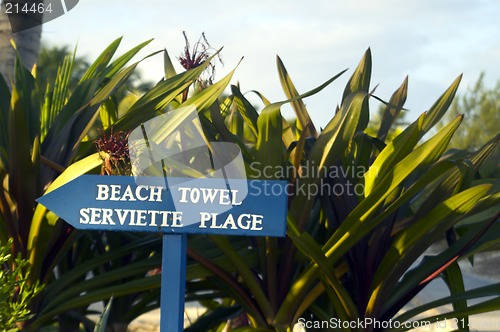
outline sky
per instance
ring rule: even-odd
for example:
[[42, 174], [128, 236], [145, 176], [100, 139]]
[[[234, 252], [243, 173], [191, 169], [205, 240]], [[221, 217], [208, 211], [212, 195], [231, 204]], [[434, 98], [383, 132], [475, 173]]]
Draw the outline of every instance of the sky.
[[[350, 70], [324, 90], [304, 101], [316, 127], [324, 127], [333, 115], [350, 75], [367, 49], [371, 49], [373, 64], [371, 86], [378, 85], [375, 95], [387, 101], [408, 74], [409, 78], [408, 100], [405, 106], [409, 111], [406, 118], [411, 121], [430, 107], [459, 74], [464, 74], [459, 93], [464, 93], [484, 71], [486, 86], [492, 87], [500, 78], [500, 0], [377, 0], [355, 0], [351, 1], [329, 0], [301, 1], [297, 0], [209, 1], [192, 0], [188, 2], [156, 0], [135, 1], [123, 0], [80, 0], [77, 6], [64, 15], [44, 25], [42, 39], [44, 44], [78, 46], [77, 54], [93, 60], [116, 38], [124, 36], [118, 55], [149, 38], [155, 38], [137, 59], [155, 51], [166, 49], [174, 60], [185, 47], [182, 31], [186, 31], [192, 45], [196, 42], [203, 31], [212, 46], [217, 49], [223, 46], [222, 57], [225, 65], [217, 64], [216, 80], [238, 66], [232, 84], [240, 83], [243, 92], [257, 90], [273, 102], [285, 99], [280, 85], [276, 67], [276, 55], [280, 56], [300, 93], [314, 88], [344, 69]], [[144, 78], [156, 82], [163, 76], [163, 56], [157, 55], [142, 62], [139, 67]], [[293, 116], [290, 108], [283, 107], [284, 117]], [[258, 101], [251, 92], [247, 96], [254, 104]], [[372, 110], [378, 109], [378, 102], [372, 104]]]

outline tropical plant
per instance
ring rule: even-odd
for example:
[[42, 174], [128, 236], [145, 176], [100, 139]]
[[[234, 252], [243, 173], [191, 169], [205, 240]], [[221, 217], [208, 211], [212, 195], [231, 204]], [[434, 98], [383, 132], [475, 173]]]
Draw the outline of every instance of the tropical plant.
[[[297, 92], [282, 62], [278, 57], [278, 70], [287, 101], [270, 103], [259, 93], [266, 107], [259, 114], [236, 86], [232, 86], [232, 94], [220, 105], [211, 106], [210, 113], [200, 113], [210, 119], [205, 132], [216, 134], [209, 139], [228, 140], [239, 144], [248, 163], [248, 173], [257, 178], [284, 178], [290, 181], [290, 195], [287, 239], [250, 238], [245, 241], [213, 236], [190, 244], [189, 256], [213, 273], [212, 277], [188, 282], [188, 297], [201, 300], [212, 310], [188, 331], [205, 330], [209, 321], [214, 332], [220, 330], [228, 318], [242, 312], [248, 318], [240, 326], [242, 331], [290, 331], [298, 321], [329, 321], [333, 318], [353, 322], [366, 319], [403, 322], [426, 310], [448, 303], [453, 305], [454, 311], [427, 318], [433, 320], [455, 317], [465, 324], [462, 329], [467, 330], [468, 315], [500, 309], [499, 283], [483, 288], [465, 291], [460, 267], [456, 262], [484, 249], [498, 246], [498, 205], [500, 197], [498, 180], [475, 181], [472, 176], [498, 143], [498, 135], [476, 151], [456, 158], [444, 154], [450, 139], [463, 119], [459, 115], [437, 133], [420, 143], [426, 133], [436, 125], [451, 104], [460, 80], [456, 79], [445, 93], [423, 114], [390, 141], [383, 141], [391, 125], [381, 126], [376, 138], [364, 132], [369, 122], [368, 98], [382, 99], [370, 94], [371, 54], [368, 50], [346, 85], [340, 106], [325, 129], [318, 133], [301, 99], [317, 92], [340, 75], [335, 76], [320, 87], [302, 95]], [[442, 278], [449, 287], [450, 296], [400, 314], [407, 303], [435, 278]], [[382, 122], [389, 125], [406, 100], [406, 81], [385, 104], [387, 108]], [[280, 106], [291, 102], [297, 118], [294, 132], [281, 115]], [[432, 255], [426, 251], [431, 245], [444, 239], [448, 239], [448, 247]], [[382, 330], [373, 326], [364, 327], [352, 325], [338, 330], [367, 331]], [[486, 294], [495, 298], [468, 306], [466, 299], [481, 297]], [[226, 298], [221, 305], [216, 298]], [[209, 241], [215, 246], [209, 251]]]
[[[55, 82], [42, 89], [45, 84], [23, 67], [18, 57], [12, 91], [8, 89], [4, 79], [0, 77], [0, 175], [2, 186], [0, 193], [0, 237], [2, 242], [12, 237], [13, 255], [28, 258], [32, 266], [30, 277], [32, 284], [39, 282], [45, 284], [43, 291], [33, 300], [31, 308], [34, 317], [26, 323], [25, 328], [35, 330], [58, 319], [61, 329], [69, 331], [77, 329], [80, 322], [93, 325], [85, 316], [87, 307], [96, 301], [109, 299], [113, 295], [147, 293], [159, 285], [158, 277], [145, 278], [142, 283], [136, 281], [116, 287], [109, 287], [117, 281], [135, 276], [144, 277], [148, 271], [159, 265], [159, 257], [147, 257], [158, 248], [157, 238], [142, 237], [137, 234], [123, 237], [130, 244], [122, 246], [112, 239], [113, 235], [77, 232], [55, 216], [36, 204], [35, 199], [58, 184], [93, 169], [98, 170], [102, 162], [94, 147], [93, 140], [98, 128], [107, 128], [117, 116], [119, 100], [113, 99], [115, 92], [129, 79], [138, 63], [125, 66], [148, 42], [140, 44], [115, 60], [111, 61], [120, 43], [119, 39], [110, 45], [82, 76], [76, 86], [69, 91], [69, 81], [72, 72], [73, 58], [69, 55], [60, 66]], [[135, 262], [129, 259], [129, 271], [124, 273], [117, 272], [109, 273], [114, 268], [113, 263], [136, 252], [143, 247], [146, 257]], [[81, 162], [70, 166], [76, 159]], [[116, 249], [111, 243], [119, 245]], [[95, 277], [88, 281], [90, 275]]]
[[[68, 46], [55, 46], [42, 44], [36, 63], [36, 75], [38, 80], [42, 83], [53, 83], [55, 80], [60, 66], [68, 56], [72, 58], [72, 67], [71, 74], [68, 85], [70, 90], [77, 85], [80, 79], [90, 67], [90, 63], [84, 58], [76, 55], [77, 51], [76, 49], [72, 52]], [[46, 88], [44, 85], [44, 91]]]
[[96, 324], [95, 329], [94, 327], [94, 332], [104, 332], [106, 331], [107, 323], [113, 300], [113, 298], [112, 297], [104, 309], [103, 313], [102, 314]]
[[[94, 141], [99, 134], [114, 139], [113, 133], [128, 132], [143, 122], [160, 114], [166, 109], [182, 104], [182, 93], [195, 83], [214, 57], [211, 57], [191, 70], [172, 76], [167, 69], [165, 78], [141, 96], [119, 100], [116, 95], [131, 76], [140, 61], [128, 66], [127, 64], [149, 41], [141, 44], [112, 61], [122, 38], [113, 42], [86, 71], [74, 87], [69, 87], [73, 63], [72, 55], [66, 57], [59, 68], [55, 81], [45, 85], [36, 74], [32, 75], [23, 67], [19, 58], [15, 67], [15, 81], [10, 92], [4, 79], [0, 78], [0, 174], [2, 186], [0, 193], [0, 236], [2, 240], [13, 239], [12, 252], [28, 259], [32, 265], [31, 283], [39, 281], [45, 285], [44, 290], [32, 301], [30, 309], [35, 316], [23, 325], [26, 330], [36, 330], [56, 322], [63, 331], [78, 330], [81, 323], [90, 331], [94, 325], [86, 316], [91, 312], [88, 305], [114, 297], [114, 303], [109, 312], [107, 321], [108, 325], [122, 329], [137, 316], [159, 305], [160, 274], [154, 273], [160, 266], [160, 237], [154, 235], [83, 232], [75, 230], [36, 202], [36, 198], [87, 172], [99, 173], [110, 151], [105, 149], [97, 153]], [[231, 74], [186, 102], [203, 110], [212, 105], [231, 79]], [[194, 271], [189, 267], [188, 275], [207, 276], [207, 272]]]
[[[298, 94], [280, 58], [277, 63], [280, 79], [288, 100], [272, 104], [259, 92], [265, 108], [259, 113], [236, 85], [231, 87], [231, 95], [219, 102], [219, 98], [229, 84], [234, 70], [221, 80], [186, 93], [213, 62], [218, 53], [207, 56], [195, 67], [177, 75], [169, 55], [165, 50], [165, 78], [120, 112], [113, 96], [130, 76], [138, 63], [126, 67], [126, 63], [147, 43], [140, 45], [111, 62], [119, 43], [118, 39], [91, 65], [70, 95], [66, 84], [55, 84], [52, 92], [39, 91], [36, 78], [18, 64], [12, 93], [0, 82], [0, 173], [3, 186], [0, 196], [2, 241], [12, 236], [14, 253], [29, 257], [32, 267], [31, 280], [45, 283], [44, 289], [35, 299], [31, 311], [36, 315], [25, 328], [32, 331], [58, 320], [60, 330], [75, 330], [80, 321], [93, 328], [87, 317], [89, 304], [114, 298], [107, 320], [108, 325], [121, 327], [141, 313], [158, 306], [159, 274], [150, 272], [160, 267], [159, 237], [140, 234], [83, 232], [74, 230], [35, 202], [36, 198], [87, 172], [99, 173], [110, 151], [95, 152], [94, 140], [100, 127], [105, 130], [107, 141], [116, 139], [157, 115], [186, 106], [195, 106], [208, 142], [223, 141], [236, 143], [242, 151], [250, 178], [280, 178], [289, 180], [288, 235], [285, 239], [196, 235], [189, 238], [186, 301], [197, 301], [208, 308], [207, 313], [190, 327], [190, 331], [219, 331], [229, 324], [240, 331], [290, 331], [300, 319], [353, 321], [366, 318], [399, 321], [407, 320], [427, 309], [451, 303], [455, 310], [433, 318], [456, 317], [466, 324], [468, 315], [500, 309], [499, 284], [465, 292], [458, 260], [499, 244], [498, 204], [500, 199], [497, 180], [475, 181], [473, 175], [498, 142], [498, 136], [476, 151], [460, 157], [445, 155], [448, 143], [462, 120], [459, 116], [429, 138], [425, 136], [442, 117], [451, 103], [460, 80], [456, 80], [430, 109], [391, 140], [384, 141], [387, 125], [374, 137], [365, 133], [369, 120], [368, 98], [379, 98], [370, 93], [371, 55], [367, 52], [349, 80], [338, 109], [332, 111], [332, 121], [319, 133], [301, 100], [317, 93], [341, 76], [343, 71], [318, 87], [304, 94]], [[401, 309], [432, 280], [442, 276], [450, 289], [450, 296], [402, 313]], [[391, 118], [404, 104], [407, 89], [404, 83], [385, 105], [389, 110], [383, 123], [394, 123]], [[282, 117], [279, 107], [290, 102], [298, 118], [293, 128]], [[57, 82], [67, 82], [72, 71], [69, 59], [63, 63]], [[441, 239], [448, 239], [448, 247], [429, 256], [425, 250]], [[470, 307], [466, 300], [484, 296], [494, 296]], [[352, 326], [343, 330], [363, 330]], [[338, 187], [344, 192], [331, 192]], [[419, 264], [421, 255], [428, 256]]]
[[33, 284], [29, 283], [30, 273], [30, 269], [29, 262], [18, 255], [14, 260], [10, 252], [11, 250], [12, 240], [4, 244], [0, 243], [0, 265], [2, 268], [0, 271], [0, 331], [10, 332], [19, 330], [17, 324], [27, 320], [31, 317], [29, 306], [30, 302], [41, 291], [43, 287], [37, 283]]

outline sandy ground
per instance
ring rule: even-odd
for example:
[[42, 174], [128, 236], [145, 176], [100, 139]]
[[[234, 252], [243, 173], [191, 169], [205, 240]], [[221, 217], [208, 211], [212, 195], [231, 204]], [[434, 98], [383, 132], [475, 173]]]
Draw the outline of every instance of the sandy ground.
[[[155, 332], [160, 331], [160, 309], [156, 309], [139, 317], [132, 322], [129, 326], [129, 331], [134, 332]], [[186, 327], [198, 317], [204, 313], [204, 308], [197, 306], [188, 304], [185, 309], [184, 322], [184, 326]]]

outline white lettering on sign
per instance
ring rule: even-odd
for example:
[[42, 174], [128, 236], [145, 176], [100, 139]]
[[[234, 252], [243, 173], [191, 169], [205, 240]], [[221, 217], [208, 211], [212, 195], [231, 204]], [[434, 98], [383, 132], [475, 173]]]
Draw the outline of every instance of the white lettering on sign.
[[180, 203], [196, 203], [210, 204], [217, 203], [221, 205], [230, 205], [237, 206], [242, 204], [242, 202], [237, 200], [237, 196], [238, 190], [221, 189], [201, 188], [197, 188], [179, 187], [178, 189], [181, 193]]
[[115, 185], [97, 184], [97, 193], [96, 200], [101, 201], [105, 200], [116, 201], [139, 201], [162, 202], [162, 197], [163, 187], [159, 186], [154, 186], [138, 185], [134, 190], [131, 185], [127, 185], [123, 190], [122, 185]]
[[118, 223], [121, 225], [144, 227], [182, 227], [182, 212], [178, 211], [167, 211], [145, 210], [117, 209], [101, 208], [82, 208], [80, 211], [80, 224], [105, 225], [115, 225]]
[[[132, 226], [140, 228], [144, 227], [167, 228], [184, 227], [182, 220], [182, 211], [172, 211], [137, 209], [87, 207], [80, 209], [79, 224], [91, 225]], [[164, 186], [142, 185], [97, 184], [96, 201], [117, 201], [162, 202]], [[236, 230], [259, 231], [263, 230], [263, 215], [247, 213], [235, 214], [222, 214], [211, 212], [199, 212], [199, 229], [206, 229]], [[180, 203], [208, 205], [216, 204], [227, 206], [237, 206], [242, 205], [242, 201], [238, 199], [238, 190], [214, 188], [201, 188], [179, 187]]]
[[263, 216], [254, 214], [241, 214], [236, 218], [230, 213], [223, 222], [217, 220], [218, 213], [200, 212], [200, 218], [201, 222], [199, 228], [222, 229], [240, 229], [256, 231], [262, 230], [262, 222]]
[[[166, 228], [170, 227], [175, 228], [184, 226], [182, 222], [182, 211], [176, 211], [139, 210], [125, 209], [96, 208], [81, 208], [79, 224], [100, 225], [116, 225], [142, 227], [161, 227]], [[259, 231], [263, 230], [263, 215], [245, 213], [238, 215], [228, 214], [225, 218], [220, 218], [218, 213], [200, 212], [200, 221], [199, 228], [241, 230]]]

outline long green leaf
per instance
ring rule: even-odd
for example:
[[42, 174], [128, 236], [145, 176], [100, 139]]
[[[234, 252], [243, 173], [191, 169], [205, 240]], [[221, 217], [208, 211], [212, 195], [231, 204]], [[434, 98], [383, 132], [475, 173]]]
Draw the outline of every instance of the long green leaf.
[[[461, 320], [463, 318], [479, 314], [500, 310], [500, 297], [495, 297], [495, 298], [488, 300], [482, 302], [468, 307], [464, 309], [439, 314], [414, 321], [416, 322], [435, 322], [453, 319]], [[405, 331], [410, 328], [403, 328], [403, 327], [399, 329], [392, 329], [388, 331]], [[473, 328], [475, 326], [470, 326]]]
[[53, 121], [51, 126], [48, 130], [44, 142], [44, 150], [54, 142], [55, 138], [59, 133], [60, 131], [64, 129], [68, 122], [76, 112], [87, 106], [98, 88], [100, 82], [98, 78], [93, 78], [78, 84], [63, 107], [58, 113]]
[[54, 83], [54, 87], [51, 96], [47, 95], [51, 92], [49, 82], [47, 82], [47, 87], [45, 99], [41, 111], [41, 139], [44, 140], [47, 134], [49, 129], [53, 124], [57, 116], [67, 101], [68, 95], [67, 97], [71, 75], [73, 71], [73, 67], [75, 58], [75, 52], [72, 56], [68, 55], [64, 57], [63, 63], [58, 67], [56, 79]]
[[[327, 125], [318, 138], [309, 154], [309, 159], [314, 166], [319, 170], [333, 166], [347, 148], [356, 131], [361, 114], [364, 111], [363, 104], [368, 95], [360, 92], [355, 94], [350, 95], [333, 118]], [[299, 192], [293, 201], [300, 200], [303, 204], [292, 204], [291, 213], [294, 220], [298, 223], [299, 229], [303, 229], [310, 214], [314, 197], [307, 192]], [[316, 177], [307, 177], [298, 182], [298, 187], [307, 188], [314, 188], [320, 185], [320, 179]]]
[[[211, 239], [225, 254], [232, 262], [250, 292], [255, 298], [255, 300], [258, 304], [263, 316], [263, 320], [268, 322], [274, 315], [273, 309], [268, 300], [261, 287], [259, 280], [257, 280], [255, 274], [250, 269], [244, 259], [236, 254], [227, 238], [212, 236]], [[257, 319], [260, 317], [254, 317]]]
[[374, 189], [351, 213], [323, 247], [328, 248], [328, 255], [338, 258], [342, 255], [359, 239], [369, 232], [375, 225], [369, 222], [369, 218], [390, 193], [406, 179], [411, 173], [417, 169], [433, 163], [443, 154], [451, 137], [461, 122], [462, 117], [458, 117], [425, 143], [420, 146], [394, 166], [393, 170], [383, 178], [381, 182]]
[[[118, 283], [129, 278], [134, 277], [141, 279], [150, 271], [161, 265], [159, 257], [158, 259], [145, 259], [127, 264], [128, 265], [116, 267], [109, 271], [101, 273], [90, 278], [82, 281], [80, 277], [85, 277], [86, 273], [91, 270], [87, 269], [84, 274], [79, 275], [77, 279], [73, 280], [73, 283], [68, 284], [68, 280], [63, 276], [61, 281], [56, 282], [63, 282], [67, 285], [63, 288], [57, 287], [59, 291], [55, 293], [53, 289], [46, 298], [51, 302], [44, 306], [40, 313], [44, 314], [45, 312], [54, 310], [60, 307], [64, 307], [65, 303], [85, 292], [102, 289]], [[88, 267], [92, 260], [85, 262]], [[116, 255], [114, 257], [124, 257]], [[93, 265], [96, 266], [95, 262]]]
[[[327, 168], [334, 164], [344, 152], [355, 133], [361, 113], [364, 109], [363, 104], [368, 95], [362, 92], [358, 92], [349, 96], [344, 102], [341, 107], [319, 136], [309, 154], [309, 159], [312, 165], [318, 169]], [[313, 177], [300, 178], [297, 187], [306, 188], [304, 192], [297, 193], [292, 202], [287, 222], [288, 226], [288, 234], [298, 236], [302, 233], [311, 213], [314, 197], [307, 190], [307, 188], [316, 188], [320, 183], [320, 179]], [[297, 307], [297, 304], [300, 300], [310, 288], [311, 284], [314, 280], [314, 276], [317, 267], [310, 267], [295, 280], [284, 300], [276, 316], [276, 322], [283, 324], [289, 321], [293, 315], [293, 308]], [[294, 264], [295, 254], [294, 250], [287, 250], [283, 263], [283, 271], [289, 271], [290, 267]], [[281, 276], [284, 278], [291, 278], [289, 274]]]
[[110, 315], [112, 303], [113, 301], [113, 297], [111, 297], [102, 314], [94, 329], [94, 332], [105, 332], [109, 315]]
[[372, 67], [372, 61], [371, 52], [370, 48], [368, 48], [348, 82], [343, 93], [342, 104], [344, 101], [350, 94], [358, 92], [363, 92], [368, 93], [369, 91]]
[[221, 306], [217, 308], [208, 312], [204, 315], [198, 318], [195, 322], [185, 329], [186, 332], [204, 332], [213, 327], [236, 316], [241, 313], [241, 307], [237, 306], [232, 306], [228, 307], [224, 306]]
[[[160, 287], [160, 275], [139, 279], [137, 279], [129, 282], [115, 285], [101, 289], [94, 290], [73, 298], [65, 303], [64, 306], [65, 311], [79, 308], [86, 306], [90, 303], [95, 303], [100, 301], [107, 300], [112, 296], [117, 298], [123, 296], [143, 291], [149, 291]], [[54, 310], [45, 313], [37, 317], [36, 321], [29, 328], [38, 328], [50, 322], [54, 316], [61, 313], [61, 308], [55, 308]]]
[[221, 136], [224, 141], [229, 142], [233, 142], [237, 144], [242, 152], [243, 156], [246, 160], [250, 160], [249, 152], [247, 147], [240, 137], [235, 135], [228, 130], [224, 122], [224, 118], [221, 115], [220, 109], [215, 102], [210, 108], [210, 115], [211, 121], [217, 133]]
[[84, 81], [100, 75], [105, 69], [111, 60], [119, 46], [123, 37], [119, 37], [110, 44], [98, 57], [94, 62], [87, 70], [80, 80], [79, 84]]
[[477, 299], [485, 297], [495, 296], [500, 296], [500, 283], [495, 283], [493, 284], [469, 290], [438, 299], [424, 304], [416, 307], [407, 311], [396, 317], [393, 319], [401, 322], [406, 321], [430, 309], [437, 308], [458, 301]]
[[372, 289], [370, 301], [367, 309], [368, 313], [377, 312], [381, 309], [377, 306], [387, 303], [387, 298], [398, 280], [402, 277], [405, 272], [416, 260], [424, 251], [450, 228], [464, 215], [470, 211], [480, 199], [484, 197], [492, 185], [481, 185], [466, 190], [444, 201], [431, 211], [423, 218], [406, 229], [399, 234], [379, 265], [372, 284]]
[[186, 100], [181, 106], [186, 106], [193, 105], [197, 108], [198, 112], [208, 109], [210, 105], [212, 105], [223, 92], [229, 84], [236, 69], [235, 68], [228, 74], [222, 79], [214, 84], [209, 86], [203, 90], [199, 93]]
[[[498, 240], [498, 235], [500, 230], [500, 226], [494, 223], [499, 215], [489, 220], [476, 230], [475, 229], [463, 235], [447, 249], [435, 256], [424, 256], [422, 262], [404, 275], [397, 288], [385, 302], [382, 311], [386, 312], [395, 308], [395, 304], [405, 298], [410, 298], [414, 296], [415, 292], [422, 288], [433, 278], [451, 263], [455, 262], [459, 258], [467, 253], [472, 254], [476, 248]], [[480, 200], [474, 209], [480, 210], [499, 204], [500, 195], [490, 195]]]
[[168, 79], [177, 75], [176, 71], [173, 65], [170, 57], [166, 49], [164, 51], [164, 71], [165, 79]]
[[[462, 273], [460, 267], [457, 262], [453, 262], [443, 273], [443, 279], [448, 287], [451, 295], [456, 295], [461, 293], [465, 291], [464, 281]], [[454, 311], [458, 311], [467, 308], [467, 300], [457, 300], [452, 303]], [[469, 317], [465, 317], [463, 322], [463, 326], [458, 326], [465, 331], [469, 331]]]
[[403, 107], [407, 97], [408, 85], [408, 76], [407, 76], [400, 87], [394, 92], [389, 101], [389, 105], [387, 105], [382, 117], [380, 125], [377, 136], [381, 141], [385, 141], [386, 138], [389, 131], [399, 115]]
[[[259, 307], [252, 296], [249, 291], [227, 272], [210, 260], [188, 248], [188, 255], [197, 261], [207, 269], [211, 271], [216, 278], [211, 279], [212, 282], [216, 284], [217, 287], [231, 296], [241, 305], [245, 308], [246, 312], [261, 324], [265, 324], [265, 319], [263, 318]], [[246, 261], [247, 266], [251, 266], [248, 261]]]
[[38, 136], [40, 131], [40, 106], [36, 102], [39, 97], [37, 89], [35, 89], [35, 80], [29, 70], [24, 66], [17, 50], [16, 51], [16, 58], [14, 68], [14, 72], [15, 82], [14, 86], [19, 96], [17, 101], [19, 105], [19, 109], [23, 111], [26, 124], [27, 133], [30, 141], [33, 142], [36, 136]]
[[333, 289], [331, 300], [339, 319], [346, 321], [355, 320], [359, 318], [356, 306], [350, 295], [341, 283], [336, 275], [332, 265], [328, 261], [322, 252], [321, 248], [311, 236], [307, 233], [303, 233], [297, 237], [291, 237], [299, 250], [306, 256], [310, 257], [312, 262], [318, 265], [323, 275], [326, 285], [324, 286]]
[[258, 132], [257, 127], [257, 120], [259, 116], [257, 112], [251, 104], [243, 95], [240, 90], [238, 86], [231, 85], [231, 91], [234, 96], [234, 101], [236, 104], [238, 110], [245, 122], [248, 126], [254, 135], [256, 136]]
[[408, 155], [414, 148], [420, 138], [420, 134], [424, 120], [426, 114], [422, 114], [418, 119], [409, 126], [400, 134], [393, 139], [380, 153], [364, 175], [365, 183], [365, 197], [369, 195], [377, 184], [388, 174], [389, 174], [394, 166]]
[[[99, 107], [126, 82], [138, 64], [139, 63], [135, 63], [119, 73], [113, 76], [109, 82], [99, 91], [93, 97], [89, 104], [79, 110], [72, 115], [58, 133], [54, 137], [50, 137], [50, 141], [46, 140], [47, 149], [44, 153], [45, 157], [55, 163], [64, 167], [75, 157], [82, 140], [93, 126], [99, 115]], [[60, 146], [54, 142], [64, 142], [64, 145]]]
[[10, 107], [11, 93], [4, 78], [0, 73], [0, 170], [6, 170], [8, 161], [7, 155], [8, 133], [8, 122]]
[[[387, 175], [373, 191], [372, 194], [368, 195], [348, 216], [323, 247], [327, 257], [331, 260], [332, 263], [337, 261], [362, 238], [367, 234], [383, 220], [376, 218], [370, 221], [370, 218], [384, 201], [389, 194], [397, 187], [415, 170], [420, 167], [434, 163], [443, 153], [453, 133], [457, 128], [461, 120], [461, 116], [441, 130], [434, 136], [416, 149], [394, 167], [391, 173]], [[295, 304], [296, 299], [304, 295], [317, 272], [317, 267], [311, 266], [302, 273], [296, 280], [285, 299], [282, 306], [279, 311], [278, 315], [280, 320], [287, 320], [287, 310]], [[289, 232], [294, 229], [289, 222]], [[340, 110], [337, 114], [341, 114]]]
[[460, 75], [440, 97], [431, 107], [427, 113], [423, 126], [422, 131], [422, 135], [427, 132], [436, 124], [437, 124], [442, 117], [446, 112], [451, 104], [455, 95], [461, 80], [462, 75]]
[[[291, 105], [296, 115], [299, 124], [298, 129], [305, 131], [307, 136], [317, 137], [317, 133], [307, 110], [304, 103], [301, 99], [291, 101]], [[296, 98], [299, 94], [294, 85], [282, 61], [278, 55], [277, 58], [277, 62], [278, 72], [282, 88], [287, 98], [290, 99]]]
[[[114, 127], [119, 130], [129, 131], [136, 128], [138, 124], [143, 123], [151, 119], [158, 114], [157, 112], [164, 109], [170, 103], [180, 94], [188, 88], [205, 69], [214, 55], [208, 59], [201, 65], [195, 68], [160, 82], [154, 87], [143, 95], [140, 99], [136, 101], [125, 115], [117, 121]], [[208, 101], [205, 97], [205, 100], [199, 99], [197, 107], [202, 105], [200, 103]]]
[[[105, 74], [106, 77], [111, 78], [123, 68], [137, 53], [150, 43], [153, 39], [150, 39], [136, 46], [125, 53], [118, 58], [110, 64], [108, 68], [106, 69]], [[155, 54], [157, 53], [152, 53]]]
[[12, 104], [9, 119], [9, 125], [8, 129], [9, 139], [8, 153], [9, 163], [9, 189], [11, 197], [14, 201], [17, 207], [16, 211], [18, 215], [19, 224], [15, 226], [20, 230], [18, 235], [24, 247], [28, 240], [28, 232], [37, 194], [37, 178], [38, 173], [33, 164], [32, 159], [32, 145], [33, 141], [30, 140], [27, 120], [25, 116], [25, 103], [21, 100], [22, 96], [18, 94], [17, 86], [14, 86], [12, 93]]
[[[160, 240], [150, 237], [136, 239], [135, 240], [120, 247], [115, 247], [107, 252], [87, 260], [74, 267], [63, 275], [59, 277], [57, 282], [46, 287], [46, 295], [51, 301], [51, 306], [53, 302], [53, 299], [59, 296], [63, 296], [63, 300], [66, 293], [74, 292], [74, 286], [79, 287], [77, 283], [87, 275], [88, 271], [94, 270], [107, 263], [127, 256], [136, 252], [142, 248], [148, 248], [158, 244]], [[102, 275], [96, 277], [101, 278], [97, 282], [109, 283], [110, 278], [115, 278], [116, 276], [112, 270], [108, 274], [103, 277]], [[157, 264], [159, 263], [158, 259], [156, 262], [143, 262], [147, 266]], [[128, 274], [133, 275], [137, 272], [126, 271], [124, 277]]]
[[258, 168], [269, 167], [275, 168], [281, 165], [283, 161], [283, 154], [284, 148], [282, 140], [282, 118], [280, 110], [280, 107], [266, 107], [261, 113], [257, 121], [258, 135], [257, 139], [255, 160]]
[[200, 66], [161, 81], [154, 87], [143, 95], [132, 107], [127, 114], [127, 117], [134, 117], [129, 115], [129, 113], [144, 112], [143, 110], [149, 110], [152, 108], [156, 110], [162, 109], [176, 97], [179, 93], [173, 96], [171, 95], [173, 91], [183, 91], [193, 83], [204, 71], [210, 63], [210, 62], [220, 51], [220, 50], [203, 62]]
[[[29, 231], [28, 244], [27, 248], [31, 266], [34, 275], [40, 275], [41, 267], [44, 260], [40, 258], [44, 255], [47, 244], [46, 239], [50, 237], [52, 228], [46, 216], [47, 212], [46, 208], [39, 204], [38, 203], [35, 210]], [[47, 193], [69, 182], [77, 177], [90, 171], [98, 167], [102, 164], [102, 160], [97, 152], [69, 166], [47, 189], [44, 193]]]
[[137, 66], [141, 62], [137, 62], [112, 76], [109, 82], [101, 89], [97, 92], [90, 102], [90, 106], [97, 105], [101, 104], [108, 99], [108, 97], [117, 91], [117, 89], [121, 87], [130, 77]]

